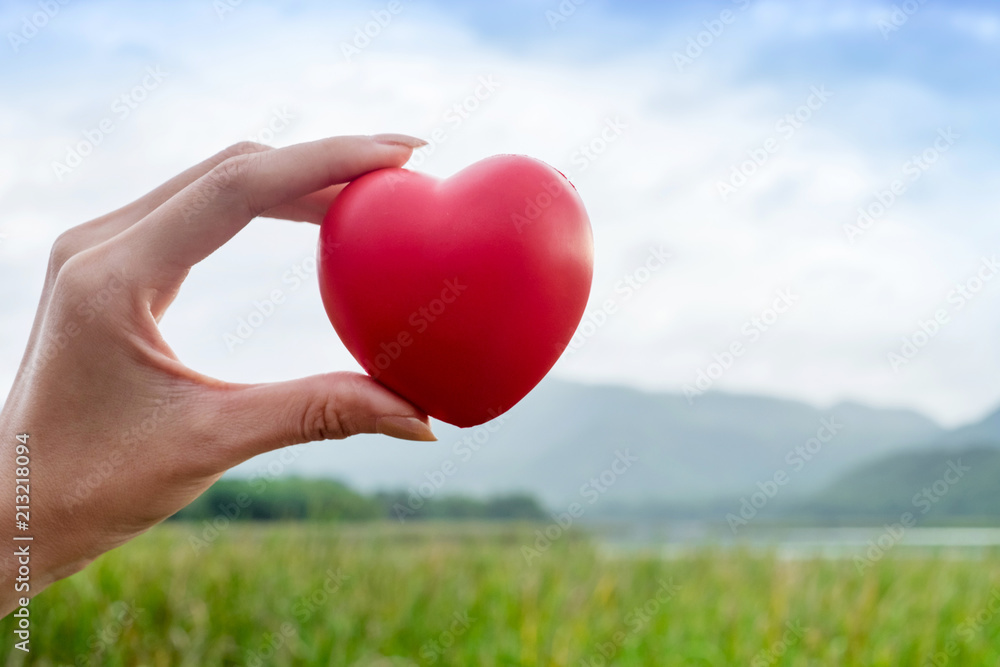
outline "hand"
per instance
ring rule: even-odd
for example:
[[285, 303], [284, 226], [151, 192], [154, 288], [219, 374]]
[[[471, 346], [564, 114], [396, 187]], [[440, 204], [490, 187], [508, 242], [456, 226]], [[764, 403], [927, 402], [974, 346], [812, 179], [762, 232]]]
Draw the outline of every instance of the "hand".
[[[63, 233], [54, 244], [40, 303], [26, 351], [8, 399], [0, 414], [0, 537], [9, 545], [30, 545], [30, 592], [14, 593], [17, 560], [9, 557], [0, 579], [0, 616], [12, 612], [19, 597], [31, 597], [54, 581], [79, 571], [101, 554], [128, 541], [192, 502], [229, 468], [260, 453], [295, 444], [373, 432], [411, 440], [434, 440], [426, 414], [369, 378], [355, 373], [335, 373], [273, 384], [237, 385], [207, 377], [181, 364], [156, 327], [192, 267], [220, 247], [258, 215], [318, 223], [344, 183], [372, 169], [402, 166], [423, 142], [400, 134], [333, 138], [277, 149], [250, 143], [239, 144], [185, 172], [130, 205]], [[31, 542], [15, 542], [15, 450], [19, 433], [29, 433]]]

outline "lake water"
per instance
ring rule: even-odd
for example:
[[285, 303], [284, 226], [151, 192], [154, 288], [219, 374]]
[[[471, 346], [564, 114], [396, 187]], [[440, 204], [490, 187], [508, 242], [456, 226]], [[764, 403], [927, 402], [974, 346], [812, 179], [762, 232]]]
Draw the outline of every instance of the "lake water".
[[696, 522], [662, 524], [636, 523], [597, 524], [587, 527], [595, 535], [602, 550], [609, 555], [645, 553], [667, 558], [680, 557], [705, 548], [724, 549], [744, 549], [752, 552], [771, 553], [783, 559], [825, 558], [849, 558], [892, 550], [896, 556], [938, 554], [966, 558], [981, 557], [992, 551], [1000, 551], [1000, 528], [892, 526], [838, 527], [799, 527], [766, 525], [742, 527], [735, 535], [727, 525]]

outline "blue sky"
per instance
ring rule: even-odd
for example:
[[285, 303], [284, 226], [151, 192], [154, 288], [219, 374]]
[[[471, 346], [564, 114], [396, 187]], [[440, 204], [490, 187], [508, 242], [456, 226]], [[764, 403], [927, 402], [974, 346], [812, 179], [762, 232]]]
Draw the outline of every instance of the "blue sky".
[[[554, 370], [560, 377], [680, 392], [734, 342], [747, 342], [744, 328], [790, 288], [799, 298], [711, 388], [787, 397], [827, 406], [842, 400], [916, 408], [947, 424], [973, 420], [1000, 404], [996, 370], [1000, 364], [1000, 279], [987, 283], [910, 362], [894, 369], [889, 359], [934, 311], [955, 307], [948, 295], [1000, 249], [997, 218], [1000, 15], [989, 2], [894, 3], [914, 10], [891, 31], [892, 2], [733, 2], [699, 3], [584, 2], [558, 22], [550, 20], [560, 2], [407, 2], [354, 58], [342, 50], [388, 2], [274, 4], [245, 0], [220, 15], [213, 0], [175, 2], [69, 2], [15, 50], [10, 37], [39, 11], [39, 2], [5, 2], [0, 8], [0, 258], [0, 386], [9, 386], [27, 335], [49, 244], [61, 230], [129, 201], [191, 164], [235, 141], [266, 134], [277, 118], [292, 118], [267, 140], [278, 146], [332, 134], [401, 131], [423, 136], [444, 127], [448, 138], [415, 160], [418, 168], [442, 177], [493, 153], [518, 152], [544, 159], [569, 174], [588, 204], [598, 245], [592, 309], [645, 260], [652, 245], [669, 249], [672, 261]], [[355, 366], [326, 321], [315, 285], [307, 284], [241, 347], [228, 350], [224, 336], [315, 247], [315, 229], [261, 219], [195, 270], [162, 327], [181, 359], [204, 372], [235, 381], [271, 380]], [[907, 187], [870, 229], [850, 243], [845, 227], [900, 178]], [[70, 174], [56, 168], [100, 121], [110, 117], [115, 127]], [[499, 87], [456, 127], [444, 115], [473, 94], [481, 77], [494, 77]], [[777, 149], [725, 199], [719, 186], [771, 139]], [[123, 119], [113, 111], [115, 102], [142, 84], [150, 67], [167, 73]], [[610, 122], [623, 128], [593, 160], [580, 162], [580, 147], [597, 142]], [[907, 165], [929, 150], [935, 159], [909, 181]], [[700, 38], [706, 45], [680, 69], [676, 56]], [[933, 148], [940, 131], [958, 136], [943, 152]], [[781, 119], [808, 113], [789, 135]], [[829, 91], [829, 99], [810, 98], [816, 88]]]

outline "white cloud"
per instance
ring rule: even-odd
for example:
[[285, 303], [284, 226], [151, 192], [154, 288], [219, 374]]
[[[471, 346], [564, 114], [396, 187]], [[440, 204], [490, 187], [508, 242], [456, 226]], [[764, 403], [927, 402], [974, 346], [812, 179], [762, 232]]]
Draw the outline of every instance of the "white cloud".
[[[885, 81], [877, 74], [839, 81], [833, 98], [814, 114], [727, 203], [720, 200], [716, 183], [775, 131], [776, 121], [802, 104], [810, 86], [757, 79], [732, 79], [729, 65], [713, 54], [679, 75], [669, 59], [676, 37], [618, 56], [605, 54], [600, 65], [542, 60], [482, 44], [459, 23], [403, 12], [350, 64], [338, 48], [366, 13], [287, 13], [246, 2], [220, 22], [206, 3], [157, 17], [156, 22], [118, 7], [124, 28], [105, 30], [100, 5], [76, 8], [14, 61], [20, 82], [43, 73], [63, 83], [55, 88], [39, 75], [22, 96], [0, 101], [0, 205], [4, 207], [1, 280], [23, 286], [7, 294], [1, 349], [8, 376], [26, 336], [49, 242], [67, 226], [119, 206], [194, 162], [264, 127], [276, 107], [287, 106], [296, 119], [274, 142], [283, 145], [330, 134], [400, 131], [424, 135], [441, 126], [448, 135], [420, 167], [442, 177], [492, 153], [522, 152], [547, 160], [574, 179], [591, 212], [598, 246], [594, 298], [612, 291], [616, 281], [636, 268], [651, 242], [668, 247], [674, 259], [581, 350], [556, 366], [559, 375], [677, 390], [739, 334], [741, 325], [788, 285], [801, 294], [801, 303], [764, 335], [717, 385], [719, 389], [774, 394], [823, 404], [847, 398], [878, 404], [913, 406], [947, 422], [971, 419], [1000, 402], [996, 381], [999, 281], [988, 289], [900, 374], [891, 371], [884, 356], [966, 274], [1000, 241], [991, 227], [992, 195], [968, 185], [982, 171], [971, 138], [944, 157], [855, 246], [847, 243], [842, 228], [878, 189], [885, 187], [911, 152], [924, 149], [944, 117], [965, 117], [946, 93], [918, 83]], [[222, 337], [275, 287], [286, 289], [281, 276], [314, 250], [316, 228], [258, 220], [225, 248], [196, 268], [162, 326], [180, 358], [203, 372], [238, 381], [278, 379], [355, 366], [328, 324], [314, 282], [296, 291], [245, 345], [230, 354]], [[146, 66], [161, 64], [171, 75], [61, 184], [50, 166], [140, 80]], [[760, 47], [758, 27], [790, 23], [800, 37], [825, 26], [816, 16], [769, 2], [719, 46], [719, 54]], [[627, 121], [628, 129], [582, 172], [573, 154], [615, 116]], [[444, 118], [449, 108], [474, 92], [480, 76], [494, 76], [501, 86], [457, 127]], [[87, 46], [80, 60], [41, 58], [55, 36]], [[869, 10], [859, 6], [839, 12], [836, 30], [872, 30]], [[904, 138], [890, 133], [896, 118], [908, 128]]]

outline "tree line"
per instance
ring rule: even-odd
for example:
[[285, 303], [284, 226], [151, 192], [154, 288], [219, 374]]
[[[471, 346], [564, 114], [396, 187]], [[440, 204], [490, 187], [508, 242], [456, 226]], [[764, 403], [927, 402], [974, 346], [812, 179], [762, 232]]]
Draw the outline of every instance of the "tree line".
[[483, 498], [454, 494], [425, 497], [414, 491], [384, 491], [368, 494], [360, 492], [337, 480], [288, 477], [276, 479], [221, 479], [189, 505], [171, 517], [172, 520], [198, 521], [223, 515], [232, 520], [316, 520], [367, 521], [384, 519], [399, 520], [451, 520], [470, 519], [493, 520], [533, 520], [547, 518], [544, 509], [534, 497], [521, 493], [499, 495]]

